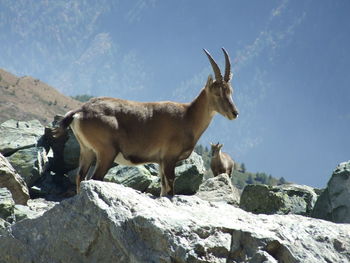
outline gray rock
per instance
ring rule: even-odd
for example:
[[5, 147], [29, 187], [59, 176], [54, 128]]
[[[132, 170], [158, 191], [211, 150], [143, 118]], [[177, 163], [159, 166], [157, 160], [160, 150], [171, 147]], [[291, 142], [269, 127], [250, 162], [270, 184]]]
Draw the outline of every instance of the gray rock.
[[[193, 151], [190, 156], [186, 159], [178, 163], [175, 169], [175, 183], [174, 188], [175, 194], [192, 195], [196, 193], [200, 185], [203, 181], [205, 170], [203, 161], [202, 157]], [[160, 180], [154, 180], [151, 186], [154, 192], [158, 183], [159, 194], [160, 192]]]
[[154, 176], [150, 172], [146, 167], [142, 165], [136, 166], [130, 166], [118, 165], [118, 166], [111, 168], [105, 177], [104, 181], [117, 183], [122, 184], [125, 186], [130, 187], [136, 190], [145, 191], [152, 182]]
[[41, 177], [46, 169], [47, 163], [48, 165], [48, 160], [46, 152], [43, 147], [34, 147], [30, 148], [19, 150], [10, 156], [9, 155], [8, 159], [11, 164], [16, 170], [24, 180], [29, 187], [33, 186], [37, 180]]
[[8, 156], [20, 149], [26, 149], [24, 148], [34, 147], [39, 139], [44, 133], [44, 128], [38, 120], [26, 121], [21, 121], [9, 120], [4, 122], [0, 126], [0, 151], [4, 156]]
[[203, 161], [201, 156], [194, 152], [192, 152], [190, 156], [186, 159], [179, 163], [175, 170], [175, 174], [176, 178], [175, 183], [174, 190], [176, 194], [180, 194], [191, 195], [196, 193], [200, 185], [203, 181], [205, 170]]
[[221, 174], [216, 177], [209, 178], [200, 185], [196, 196], [204, 200], [218, 202], [223, 202], [234, 205], [238, 207], [240, 202], [240, 191], [234, 186], [232, 184], [231, 180], [227, 174]]
[[247, 185], [242, 192], [240, 203], [240, 207], [248, 212], [270, 214], [287, 214], [310, 215], [317, 199], [317, 195], [313, 188], [303, 185], [287, 184], [285, 185], [276, 186], [258, 185]]
[[0, 218], [1, 218], [6, 221], [11, 222], [13, 222], [14, 218], [14, 211], [15, 203], [13, 199], [10, 191], [6, 188], [0, 188]]
[[27, 186], [25, 182], [21, 177], [14, 169], [5, 157], [0, 153], [0, 187], [6, 187], [11, 193], [14, 200], [16, 204], [20, 204], [25, 205], [27, 202], [29, 198], [29, 192]]
[[198, 263], [209, 262], [251, 262], [255, 263], [270, 262], [307, 263], [350, 262], [350, 225], [335, 224], [330, 222], [294, 215], [255, 215], [224, 203], [215, 203], [204, 201], [194, 196], [176, 196], [172, 198], [154, 198], [121, 185], [90, 180], [82, 183], [81, 193], [73, 198], [61, 202], [38, 218], [23, 220], [3, 230], [0, 236], [0, 250], [8, 253], [0, 253], [0, 262], [20, 263], [25, 262], [71, 262], [121, 262], [156, 262]]
[[[110, 169], [104, 180], [108, 182], [115, 182], [132, 188], [141, 191], [150, 193], [156, 196], [160, 196], [160, 179], [158, 175], [158, 165], [152, 164], [145, 164], [147, 165], [133, 166], [129, 166], [119, 165]], [[175, 174], [176, 178], [175, 183], [175, 194], [193, 195], [198, 189], [200, 184], [202, 183], [205, 170], [202, 158], [197, 153], [193, 152], [190, 157], [178, 164], [175, 169]]]
[[323, 192], [318, 199], [312, 212], [312, 217], [323, 219], [331, 221], [338, 223], [350, 223], [350, 161], [339, 164], [334, 171], [327, 185], [327, 188]]

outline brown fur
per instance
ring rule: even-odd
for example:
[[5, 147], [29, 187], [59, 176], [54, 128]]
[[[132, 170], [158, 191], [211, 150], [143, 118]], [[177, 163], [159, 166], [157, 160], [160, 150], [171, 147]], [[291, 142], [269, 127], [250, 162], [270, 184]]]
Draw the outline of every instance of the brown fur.
[[131, 164], [156, 163], [160, 164], [161, 188], [161, 195], [173, 195], [175, 174], [174, 169], [177, 162], [186, 158], [190, 155], [198, 139], [208, 126], [217, 111], [231, 120], [237, 117], [238, 113], [231, 97], [232, 89], [229, 82], [222, 80], [214, 80], [209, 76], [205, 87], [195, 99], [190, 103], [164, 102], [156, 102], [144, 103], [113, 98], [103, 97], [91, 99], [80, 108], [67, 114], [61, 123], [61, 127], [56, 130], [58, 135], [70, 125], [81, 147], [79, 170], [77, 177], [77, 191], [79, 191], [80, 182], [85, 179], [87, 172], [96, 158], [96, 166], [92, 178], [98, 180], [102, 180], [116, 158], [120, 163]]
[[211, 144], [212, 156], [211, 163], [211, 167], [214, 177], [220, 174], [224, 173], [229, 174], [230, 178], [234, 168], [234, 162], [230, 156], [226, 153], [221, 151], [222, 146], [224, 145], [218, 143], [216, 144]]

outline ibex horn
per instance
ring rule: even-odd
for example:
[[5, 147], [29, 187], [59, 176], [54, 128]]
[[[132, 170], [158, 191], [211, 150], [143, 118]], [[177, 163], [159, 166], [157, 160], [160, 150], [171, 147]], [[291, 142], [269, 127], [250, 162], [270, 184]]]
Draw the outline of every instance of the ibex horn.
[[227, 52], [224, 48], [221, 49], [223, 50], [225, 57], [225, 71], [224, 80], [225, 82], [229, 82], [231, 80], [232, 76], [231, 69], [231, 65], [229, 56]]
[[219, 81], [222, 81], [222, 76], [220, 70], [220, 69], [215, 61], [210, 54], [206, 49], [203, 49], [206, 54], [208, 57], [213, 69], [215, 75], [215, 79]]

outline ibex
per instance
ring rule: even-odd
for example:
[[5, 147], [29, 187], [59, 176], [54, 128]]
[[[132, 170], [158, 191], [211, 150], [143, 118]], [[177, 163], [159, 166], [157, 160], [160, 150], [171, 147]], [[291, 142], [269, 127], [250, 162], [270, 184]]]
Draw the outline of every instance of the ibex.
[[79, 168], [76, 180], [77, 192], [79, 192], [80, 182], [84, 180], [91, 165], [96, 159], [96, 164], [91, 179], [102, 180], [107, 172], [114, 162], [127, 165], [135, 165], [149, 163], [159, 163], [161, 182], [161, 196], [174, 195], [175, 166], [178, 161], [185, 159], [191, 154], [198, 140], [210, 123], [215, 114], [219, 113], [231, 120], [237, 118], [238, 112], [232, 100], [232, 94], [233, 90], [230, 83], [232, 76], [229, 56], [225, 49], [222, 49], [225, 57], [225, 73], [222, 77], [219, 67], [210, 54], [204, 49], [214, 71], [215, 79], [210, 75], [205, 86], [197, 97], [191, 103], [163, 102], [153, 102], [145, 103], [106, 97], [93, 98], [77, 109], [66, 113], [59, 126], [54, 132], [56, 137], [60, 136], [70, 125], [80, 145], [80, 155]]
[[221, 149], [223, 146], [223, 144], [216, 143], [218, 144], [211, 144], [212, 157], [211, 162], [211, 167], [214, 177], [220, 174], [225, 173], [227, 174], [231, 177], [232, 172], [234, 168], [234, 162], [230, 156], [226, 153], [221, 151]]

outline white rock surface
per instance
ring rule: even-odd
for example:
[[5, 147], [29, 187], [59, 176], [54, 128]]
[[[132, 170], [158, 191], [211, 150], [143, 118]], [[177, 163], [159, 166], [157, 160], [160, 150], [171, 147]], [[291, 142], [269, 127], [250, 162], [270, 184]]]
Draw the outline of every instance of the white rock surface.
[[82, 262], [86, 263], [91, 262], [178, 262], [251, 262], [255, 263], [288, 262], [318, 263], [327, 262], [350, 262], [350, 225], [340, 224], [294, 215], [255, 215], [225, 203], [204, 201], [194, 196], [176, 196], [172, 198], [156, 198], [117, 184], [93, 181], [84, 181], [80, 194], [57, 205], [36, 219], [27, 219], [13, 225], [0, 234], [0, 252], [0, 262], [18, 263], [23, 262]]

